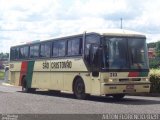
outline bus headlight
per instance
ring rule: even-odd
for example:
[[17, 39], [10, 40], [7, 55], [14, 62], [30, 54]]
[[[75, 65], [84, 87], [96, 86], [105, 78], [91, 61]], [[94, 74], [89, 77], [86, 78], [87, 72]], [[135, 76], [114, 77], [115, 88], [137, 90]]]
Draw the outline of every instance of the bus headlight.
[[147, 81], [148, 83], [149, 79], [150, 78], [142, 78], [142, 81]]
[[115, 79], [109, 79], [109, 82], [117, 82], [119, 80]]
[[109, 79], [109, 82], [113, 82], [113, 79]]

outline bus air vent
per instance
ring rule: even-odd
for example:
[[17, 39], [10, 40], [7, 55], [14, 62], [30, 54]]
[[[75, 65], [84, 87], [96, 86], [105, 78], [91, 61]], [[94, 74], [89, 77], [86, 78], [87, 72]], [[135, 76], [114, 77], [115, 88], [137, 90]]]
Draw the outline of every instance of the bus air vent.
[[120, 83], [121, 82], [129, 81], [129, 79], [119, 79]]
[[140, 81], [142, 79], [138, 78], [132, 78], [132, 81]]

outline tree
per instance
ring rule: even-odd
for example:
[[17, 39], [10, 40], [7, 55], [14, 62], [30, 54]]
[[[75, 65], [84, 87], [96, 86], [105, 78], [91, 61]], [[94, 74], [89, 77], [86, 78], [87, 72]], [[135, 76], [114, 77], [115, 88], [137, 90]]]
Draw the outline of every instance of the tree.
[[9, 53], [0, 53], [0, 60], [4, 60], [9, 58]]
[[160, 57], [160, 42], [159, 40], [156, 44], [156, 56], [159, 57]]
[[153, 43], [149, 43], [147, 44], [148, 48], [156, 48], [156, 42], [151, 42]]

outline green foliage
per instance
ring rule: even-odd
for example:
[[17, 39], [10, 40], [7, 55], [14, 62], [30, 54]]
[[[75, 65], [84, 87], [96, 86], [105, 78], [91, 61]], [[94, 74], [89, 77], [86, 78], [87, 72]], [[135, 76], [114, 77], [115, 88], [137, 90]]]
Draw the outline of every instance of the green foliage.
[[148, 48], [156, 48], [156, 43], [154, 42], [150, 43], [147, 44]]
[[156, 56], [159, 57], [160, 57], [160, 42], [159, 40], [156, 44]]
[[154, 93], [160, 93], [160, 69], [151, 69], [150, 72], [150, 76], [151, 88], [151, 92]]
[[160, 67], [160, 58], [152, 58], [154, 59], [149, 59], [149, 66], [150, 68], [154, 68], [155, 69]]
[[4, 71], [0, 71], [0, 79], [4, 79]]
[[160, 40], [159, 42], [155, 42], [149, 43], [147, 44], [148, 48], [156, 48], [156, 52], [155, 50], [156, 53], [156, 57], [154, 58], [150, 58], [149, 61], [149, 66], [150, 68], [154, 68], [155, 69], [160, 67]]
[[9, 57], [9, 53], [0, 53], [0, 59], [8, 59]]

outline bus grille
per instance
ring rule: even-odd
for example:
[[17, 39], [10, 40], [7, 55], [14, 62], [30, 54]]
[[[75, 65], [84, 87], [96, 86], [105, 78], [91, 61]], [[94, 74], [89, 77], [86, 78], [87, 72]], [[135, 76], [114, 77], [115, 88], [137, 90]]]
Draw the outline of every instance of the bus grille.
[[120, 83], [121, 82], [129, 81], [129, 79], [119, 79]]
[[139, 78], [134, 78], [130, 79], [119, 79], [119, 82], [123, 82], [130, 81], [141, 81], [141, 79]]

